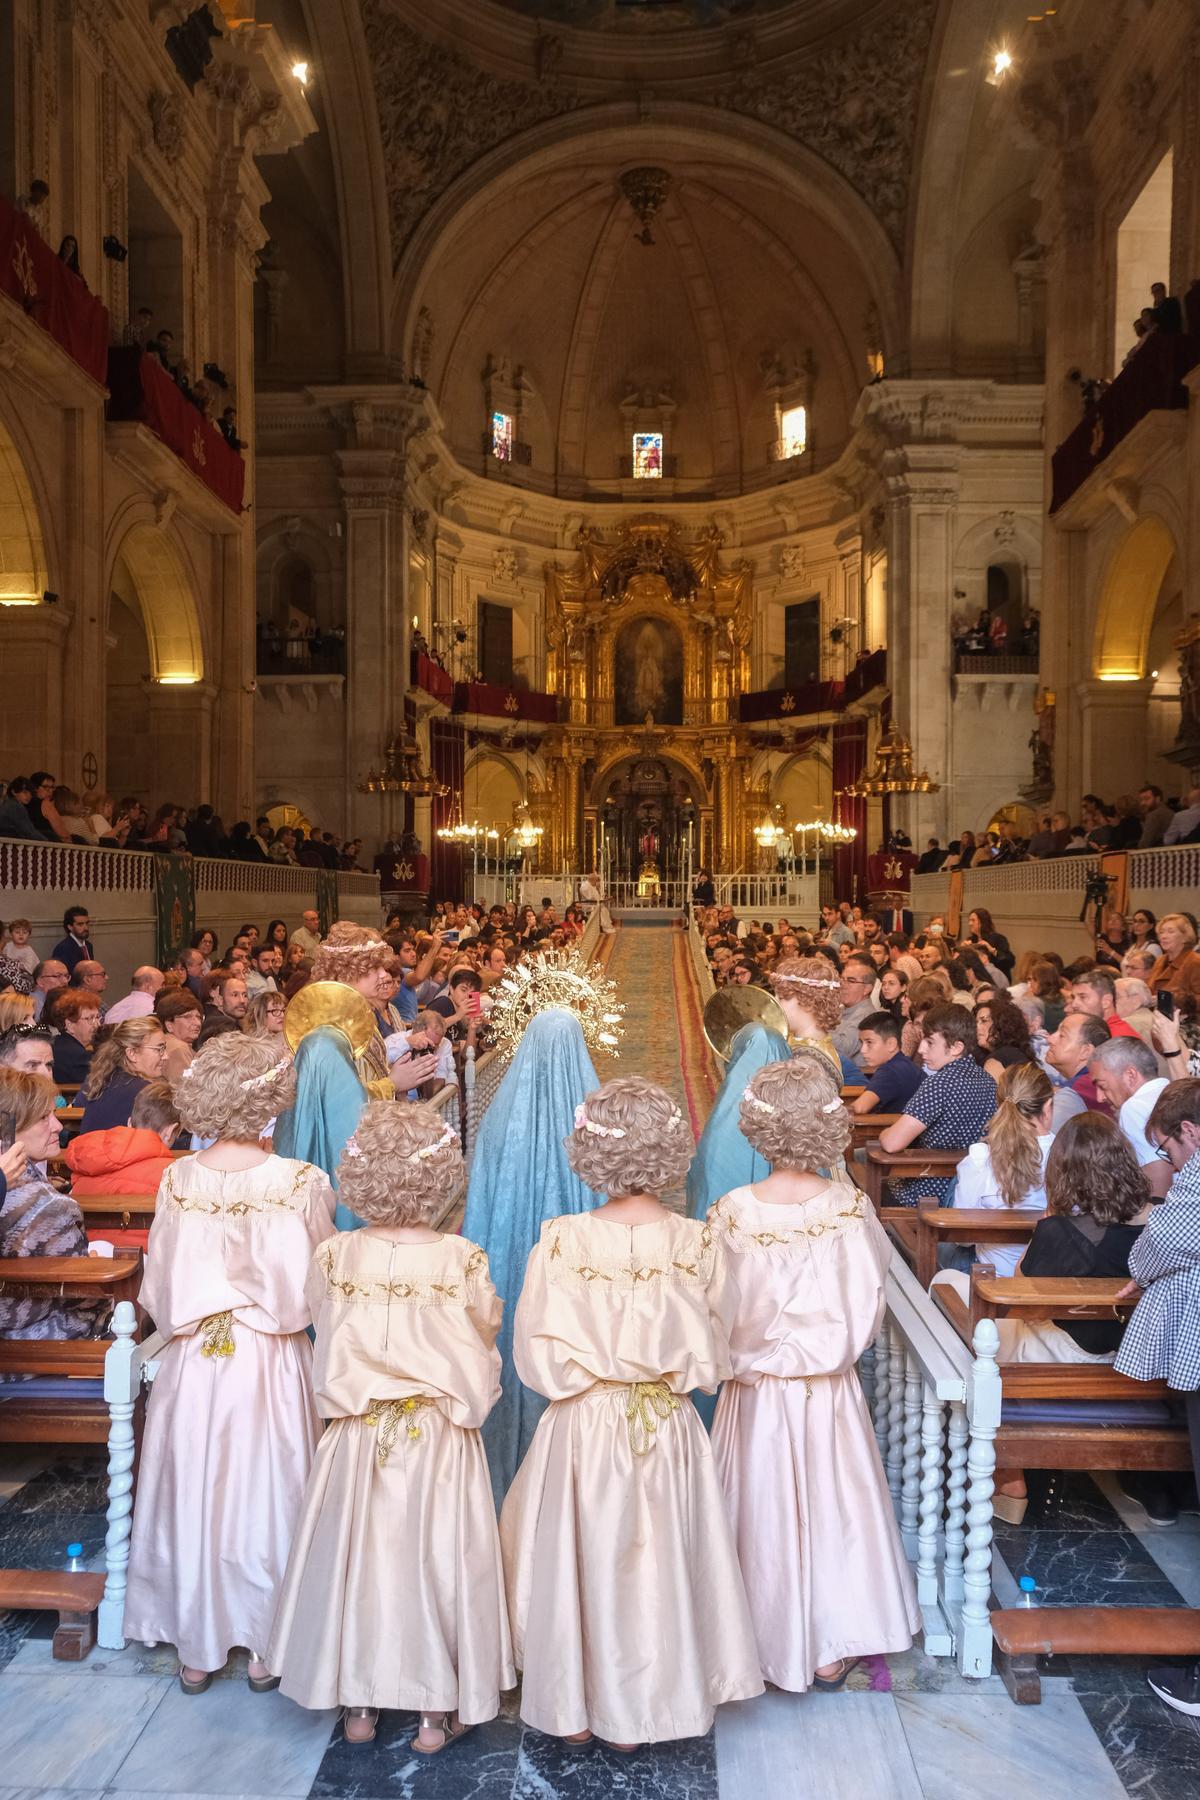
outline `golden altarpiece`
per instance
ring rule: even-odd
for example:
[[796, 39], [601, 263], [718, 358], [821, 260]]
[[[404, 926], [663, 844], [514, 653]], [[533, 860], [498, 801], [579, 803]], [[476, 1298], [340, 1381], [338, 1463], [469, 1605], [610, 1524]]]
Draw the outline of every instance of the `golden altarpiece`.
[[753, 624], [752, 564], [722, 559], [723, 535], [713, 524], [688, 541], [668, 519], [651, 515], [627, 521], [614, 545], [587, 527], [578, 534], [575, 566], [546, 565], [545, 617], [548, 640], [548, 686], [564, 703], [561, 723], [542, 740], [550, 782], [540, 809], [551, 867], [593, 868], [602, 858], [627, 876], [653, 867], [663, 874], [681, 869], [685, 841], [690, 841], [693, 865], [731, 871], [752, 866], [752, 829], [763, 800], [748, 784], [753, 746], [737, 718], [737, 699], [749, 684], [749, 647]]

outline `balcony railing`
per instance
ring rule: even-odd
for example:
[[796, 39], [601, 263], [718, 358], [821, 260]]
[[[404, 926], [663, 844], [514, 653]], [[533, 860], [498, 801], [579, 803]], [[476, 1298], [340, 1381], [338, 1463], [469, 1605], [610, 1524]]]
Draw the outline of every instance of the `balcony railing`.
[[798, 683], [740, 695], [738, 702], [738, 715], [741, 723], [759, 722], [781, 718], [786, 719], [842, 710], [872, 689], [886, 685], [887, 673], [886, 650], [880, 649], [863, 655], [844, 679]]
[[1200, 284], [1194, 285], [1185, 302], [1190, 333], [1151, 332], [1140, 348], [1070, 435], [1056, 448], [1052, 460], [1052, 514], [1060, 509], [1127, 435], [1150, 413], [1157, 410], [1185, 410], [1189, 400], [1183, 378], [1200, 360]]
[[256, 667], [258, 676], [301, 676], [340, 675], [345, 673], [345, 650], [344, 633], [307, 635], [261, 635], [257, 645]]
[[961, 675], [979, 675], [1002, 676], [1026, 674], [1038, 675], [1039, 667], [1038, 654], [990, 654], [955, 650], [954, 673]]

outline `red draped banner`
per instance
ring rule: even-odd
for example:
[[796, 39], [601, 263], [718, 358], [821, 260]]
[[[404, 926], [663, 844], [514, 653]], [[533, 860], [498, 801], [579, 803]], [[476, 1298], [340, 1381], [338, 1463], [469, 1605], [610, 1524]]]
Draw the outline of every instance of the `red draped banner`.
[[72, 272], [45, 242], [29, 218], [0, 196], [0, 291], [24, 310], [101, 387], [105, 386], [108, 342], [108, 312], [99, 299], [90, 292], [84, 280]]
[[220, 431], [193, 406], [157, 358], [134, 347], [110, 348], [108, 359], [109, 401], [107, 415], [112, 422], [131, 421], [145, 424], [204, 484], [235, 513], [241, 512], [246, 467], [240, 454], [227, 443]]

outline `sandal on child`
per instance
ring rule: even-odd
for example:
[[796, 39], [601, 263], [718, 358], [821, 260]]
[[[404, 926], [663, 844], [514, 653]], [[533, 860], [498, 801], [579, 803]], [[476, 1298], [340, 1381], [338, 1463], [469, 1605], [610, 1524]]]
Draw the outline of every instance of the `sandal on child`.
[[418, 1754], [428, 1756], [436, 1755], [464, 1736], [475, 1727], [464, 1725], [453, 1712], [422, 1714], [418, 1730], [439, 1730], [442, 1734], [442, 1743], [431, 1746], [422, 1745], [418, 1740], [418, 1734], [414, 1734], [409, 1748]]
[[[248, 1665], [247, 1672], [247, 1679], [250, 1690], [257, 1694], [261, 1694], [273, 1691], [279, 1687], [281, 1680], [280, 1676], [268, 1674], [257, 1676], [251, 1673]], [[266, 1666], [262, 1659], [255, 1656], [250, 1659], [250, 1664], [257, 1663], [262, 1667]]]
[[197, 1681], [189, 1681], [186, 1675], [185, 1670], [181, 1665], [179, 1672], [179, 1683], [181, 1691], [187, 1696], [198, 1696], [207, 1691], [211, 1686], [214, 1676], [213, 1672], [206, 1673]]
[[812, 1687], [815, 1691], [835, 1692], [841, 1689], [849, 1675], [862, 1659], [856, 1658], [842, 1658], [840, 1671], [836, 1676], [828, 1678], [813, 1674]]
[[1008, 1524], [1015, 1525], [1021, 1524], [1025, 1516], [1028, 1505], [1028, 1496], [1014, 1496], [1001, 1493], [994, 1493], [992, 1503], [993, 1516]]
[[[342, 1710], [344, 1742], [356, 1745], [371, 1743], [376, 1738], [379, 1714], [378, 1709], [369, 1707], [347, 1707]], [[351, 1734], [349, 1727], [352, 1722], [370, 1723], [370, 1731], [359, 1734]]]

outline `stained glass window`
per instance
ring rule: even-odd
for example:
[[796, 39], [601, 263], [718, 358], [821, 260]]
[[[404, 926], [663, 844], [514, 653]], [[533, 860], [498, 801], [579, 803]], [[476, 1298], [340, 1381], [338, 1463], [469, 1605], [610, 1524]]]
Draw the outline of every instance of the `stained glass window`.
[[492, 454], [498, 460], [506, 462], [512, 460], [513, 442], [513, 417], [500, 411], [494, 411], [492, 415]]
[[782, 461], [801, 455], [806, 448], [807, 432], [807, 416], [806, 409], [802, 404], [785, 409], [780, 416], [780, 435], [779, 456]]
[[659, 432], [638, 432], [633, 434], [632, 447], [632, 466], [634, 479], [661, 478], [663, 471], [663, 434]]

